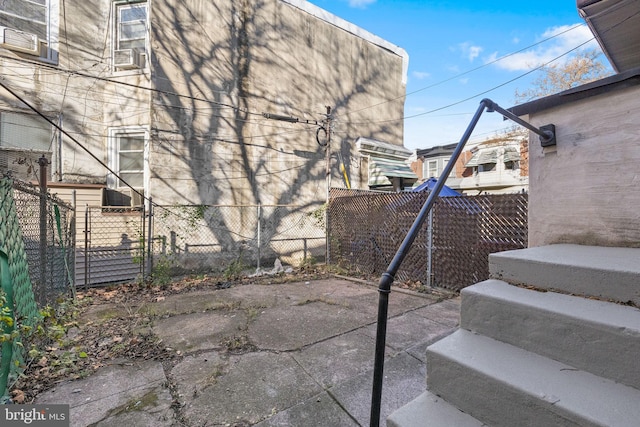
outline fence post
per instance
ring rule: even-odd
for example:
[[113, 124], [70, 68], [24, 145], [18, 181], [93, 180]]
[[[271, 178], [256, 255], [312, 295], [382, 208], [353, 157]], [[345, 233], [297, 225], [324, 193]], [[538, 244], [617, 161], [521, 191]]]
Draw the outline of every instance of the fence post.
[[88, 204], [85, 204], [85, 212], [84, 241], [84, 289], [87, 290], [89, 286], [89, 264], [90, 260], [89, 255], [89, 232], [90, 234], [89, 221], [90, 218], [89, 213], [89, 208]]
[[71, 217], [69, 220], [69, 231], [71, 239], [71, 246], [72, 250], [70, 258], [74, 262], [72, 263], [73, 269], [73, 284], [72, 286], [74, 297], [75, 298], [77, 287], [76, 267], [77, 263], [76, 262], [77, 258], [76, 243], [77, 237], [76, 233], [77, 227], [77, 190], [74, 189], [72, 192], [72, 208]]
[[147, 267], [146, 276], [149, 277], [151, 276], [153, 266], [152, 249], [152, 224], [153, 210], [152, 197], [149, 197], [148, 202], [149, 207], [148, 212], [148, 222], [147, 245]]
[[40, 285], [38, 289], [38, 301], [41, 306], [46, 305], [46, 289], [45, 291], [47, 275], [46, 267], [47, 249], [47, 166], [49, 162], [43, 154], [38, 161], [40, 168], [40, 208], [39, 212], [40, 238], [40, 261], [39, 265], [40, 279]]
[[261, 217], [262, 213], [261, 204], [258, 204], [257, 209], [257, 267], [256, 272], [259, 272], [261, 264]]
[[429, 211], [427, 234], [427, 240], [428, 238], [427, 247], [428, 254], [427, 259], [427, 286], [430, 287], [432, 286], [432, 263], [433, 241], [433, 209]]
[[171, 230], [170, 233], [170, 249], [172, 254], [176, 254], [177, 252], [177, 233], [173, 230]]

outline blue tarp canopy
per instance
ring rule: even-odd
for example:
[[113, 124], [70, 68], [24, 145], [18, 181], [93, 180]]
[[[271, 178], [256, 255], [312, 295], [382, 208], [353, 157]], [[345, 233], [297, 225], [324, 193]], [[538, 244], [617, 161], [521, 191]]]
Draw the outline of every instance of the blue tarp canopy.
[[[432, 177], [418, 186], [410, 191], [415, 192], [432, 191], [435, 186], [437, 179]], [[450, 197], [461, 196], [461, 194], [456, 191], [445, 185], [441, 189], [439, 196], [442, 197]]]

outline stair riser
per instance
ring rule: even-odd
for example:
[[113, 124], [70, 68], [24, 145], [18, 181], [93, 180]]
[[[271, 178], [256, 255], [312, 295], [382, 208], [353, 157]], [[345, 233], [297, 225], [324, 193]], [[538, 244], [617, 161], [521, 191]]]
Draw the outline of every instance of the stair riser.
[[[640, 350], [640, 311], [627, 307], [563, 295], [539, 292], [516, 288], [492, 280], [462, 290], [461, 327], [469, 330], [567, 364], [582, 370], [640, 389], [640, 370], [636, 368]], [[628, 324], [624, 327], [624, 322], [607, 323], [619, 310]], [[505, 286], [509, 286], [505, 293], [499, 291]], [[492, 292], [482, 292], [488, 288]]]

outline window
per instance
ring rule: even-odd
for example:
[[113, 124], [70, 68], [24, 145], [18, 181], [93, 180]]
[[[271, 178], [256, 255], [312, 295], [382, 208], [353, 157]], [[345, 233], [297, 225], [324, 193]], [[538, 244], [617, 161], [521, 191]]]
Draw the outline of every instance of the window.
[[6, 27], [19, 30], [28, 33], [34, 34], [44, 41], [48, 40], [47, 0], [14, 0], [10, 1], [1, 1], [2, 8], [0, 10], [0, 25]]
[[8, 112], [0, 112], [0, 173], [11, 171], [14, 177], [25, 180], [33, 180], [37, 175], [39, 158], [43, 155], [52, 162], [48, 169], [50, 177], [59, 170], [58, 165], [59, 158], [57, 150], [58, 140], [50, 124], [38, 116], [28, 114]]
[[18, 113], [2, 112], [0, 115], [0, 147], [16, 148], [30, 150], [51, 151], [53, 133], [50, 124], [38, 116]]
[[126, 49], [137, 48], [141, 51], [145, 51], [146, 41], [146, 33], [147, 7], [146, 3], [138, 3], [134, 4], [119, 5], [117, 8], [117, 49]]
[[496, 169], [496, 163], [483, 163], [485, 164], [480, 164], [478, 167], [478, 172], [484, 172], [495, 171]]
[[504, 163], [505, 165], [505, 170], [518, 170], [519, 168], [519, 162], [517, 161], [508, 161]]
[[116, 20], [114, 32], [114, 66], [119, 69], [125, 69], [144, 68], [146, 60], [147, 26], [148, 7], [146, 2], [140, 2], [136, 3], [116, 3], [115, 8], [115, 12]]
[[109, 188], [128, 188], [122, 181], [123, 180], [133, 188], [144, 188], [145, 180], [145, 162], [146, 132], [143, 130], [120, 129], [111, 131], [109, 157], [109, 165], [112, 170], [116, 172], [120, 179], [115, 176], [109, 176], [107, 180]]
[[426, 178], [437, 177], [438, 177], [439, 173], [438, 172], [438, 164], [437, 160], [431, 160], [427, 162], [427, 174]]
[[2, 47], [53, 61], [57, 61], [57, 53], [50, 48], [57, 43], [58, 33], [57, 24], [52, 26], [52, 22], [57, 22], [59, 6], [59, 0], [12, 0], [1, 2], [0, 15], [0, 41]]

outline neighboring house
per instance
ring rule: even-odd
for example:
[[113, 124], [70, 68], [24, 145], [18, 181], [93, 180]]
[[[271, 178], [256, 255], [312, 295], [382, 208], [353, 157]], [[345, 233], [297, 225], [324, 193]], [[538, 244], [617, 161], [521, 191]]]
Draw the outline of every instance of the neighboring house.
[[383, 191], [392, 191], [399, 192], [411, 187], [417, 181], [418, 177], [411, 169], [407, 160], [411, 152], [403, 147], [394, 145], [388, 143], [367, 138], [358, 138], [356, 141], [356, 147], [360, 158], [359, 169], [365, 172], [368, 177], [367, 185], [369, 189]]
[[[402, 151], [403, 121], [380, 122], [379, 118], [402, 118], [409, 56], [402, 49], [304, 0], [225, 0], [207, 3], [199, 0], [95, 0], [77, 1], [45, 0], [16, 0], [4, 3], [0, 11], [0, 82], [19, 96], [0, 90], [0, 173], [11, 170], [18, 179], [37, 180], [37, 159], [44, 154], [50, 161], [48, 178], [52, 192], [69, 201], [76, 189], [78, 210], [77, 229], [79, 246], [85, 242], [84, 223], [99, 223], [85, 215], [85, 204], [110, 207], [90, 211], [104, 222], [109, 219], [113, 236], [99, 237], [95, 232], [85, 249], [120, 250], [110, 242], [138, 241], [144, 226], [135, 225], [135, 212], [120, 207], [141, 207], [145, 197], [160, 205], [227, 206], [222, 215], [213, 207], [199, 211], [204, 226], [196, 230], [176, 210], [157, 238], [167, 242], [179, 239], [171, 248], [172, 262], [189, 271], [205, 265], [223, 269], [225, 263], [277, 257], [292, 264], [311, 256], [323, 258], [325, 244], [315, 223], [302, 225], [305, 215], [322, 208], [327, 198], [327, 183], [342, 184], [345, 172], [353, 188], [369, 189], [368, 167], [359, 167], [358, 138], [374, 138]], [[278, 249], [275, 241], [294, 228], [301, 237], [285, 249]], [[271, 206], [270, 211], [260, 210], [266, 229], [254, 226], [256, 206]], [[63, 132], [34, 113], [25, 102], [59, 126]]]
[[450, 187], [466, 194], [491, 194], [514, 193], [528, 190], [528, 142], [526, 134], [520, 131], [513, 131], [483, 141], [472, 145], [463, 151], [455, 167], [455, 174], [448, 179], [447, 183]]
[[425, 181], [431, 178], [439, 178], [442, 172], [450, 159], [457, 144], [448, 144], [450, 145], [436, 146], [425, 149], [417, 149], [412, 164], [412, 169], [417, 175], [420, 181]]
[[640, 203], [638, 166], [640, 155], [640, 2], [617, 0], [577, 0], [579, 12], [584, 17], [616, 71], [616, 75], [514, 107], [510, 110], [536, 127], [555, 124], [556, 144], [543, 143], [531, 132], [529, 148], [529, 248], [489, 255], [489, 266], [492, 280], [463, 289], [459, 330], [427, 348], [428, 391], [390, 417], [389, 427], [415, 427], [437, 421], [443, 425], [577, 425], [636, 426], [640, 417], [640, 377], [637, 364], [640, 340]]
[[[447, 180], [446, 185], [458, 191], [469, 195], [513, 193], [527, 191], [528, 187], [528, 140], [526, 134], [521, 131], [516, 130], [479, 142], [472, 142], [468, 143]], [[416, 159], [412, 164], [412, 169], [419, 175], [421, 182], [432, 177], [439, 178], [444, 168], [450, 159], [457, 144], [451, 144], [416, 151]]]
[[[96, 201], [117, 204], [133, 195], [122, 180], [160, 204], [322, 204], [326, 191], [319, 191], [326, 179], [325, 151], [322, 138], [330, 135], [330, 170], [336, 182], [342, 182], [337, 157], [343, 158], [353, 188], [369, 188], [367, 168], [358, 168], [355, 142], [359, 137], [372, 138], [402, 149], [403, 121], [382, 124], [372, 118], [403, 116], [408, 56], [402, 49], [303, 0], [148, 1], [94, 0], [79, 2], [15, 0], [0, 9], [0, 70], [5, 84], [73, 137], [65, 136], [4, 90], [0, 91], [0, 170], [13, 170], [16, 176], [33, 179], [31, 164], [44, 153], [51, 161], [49, 179], [70, 188], [88, 185]], [[295, 124], [266, 118], [289, 117]], [[94, 157], [108, 165], [116, 174], [109, 173]], [[328, 132], [315, 132], [330, 123]]]

